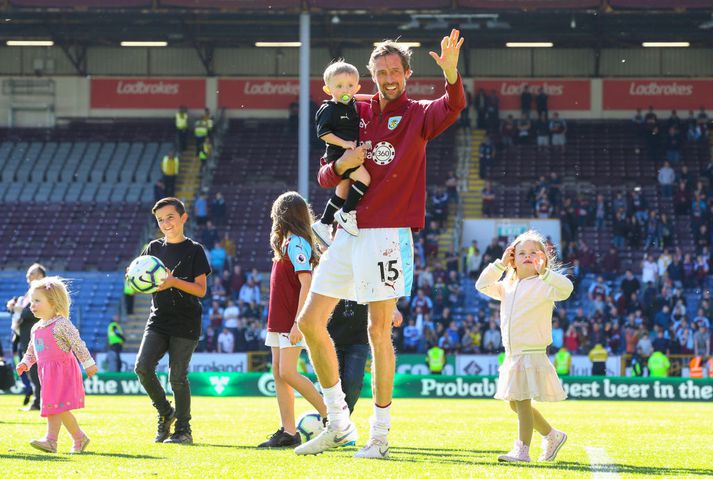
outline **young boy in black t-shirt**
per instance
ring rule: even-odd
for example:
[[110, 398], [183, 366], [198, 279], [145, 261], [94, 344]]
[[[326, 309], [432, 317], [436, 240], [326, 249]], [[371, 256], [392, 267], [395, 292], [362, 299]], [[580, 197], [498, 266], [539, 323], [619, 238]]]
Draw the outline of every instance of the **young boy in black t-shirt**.
[[[190, 405], [191, 396], [187, 374], [190, 360], [197, 345], [201, 329], [202, 306], [199, 299], [205, 296], [207, 288], [207, 276], [212, 272], [202, 245], [184, 236], [184, 225], [188, 218], [184, 204], [176, 198], [160, 199], [151, 210], [164, 237], [153, 241], [143, 250], [142, 255], [151, 255], [160, 258], [170, 273], [152, 297], [151, 310], [136, 361], [135, 371], [141, 383], [147, 392], [159, 414], [156, 442], [192, 444]], [[156, 365], [167, 352], [169, 356], [169, 380], [174, 393], [175, 409], [170, 404], [156, 374]], [[170, 433], [171, 425], [176, 421], [175, 433]]]
[[[317, 136], [326, 143], [325, 160], [330, 163], [339, 159], [346, 149], [353, 149], [357, 147], [359, 128], [359, 117], [354, 96], [360, 90], [359, 73], [356, 67], [343, 61], [338, 61], [329, 65], [323, 75], [325, 84], [323, 90], [333, 98], [324, 102], [315, 115]], [[328, 247], [331, 243], [331, 225], [336, 220], [343, 229], [352, 235], [357, 236], [359, 232], [356, 217], [356, 205], [368, 189], [371, 178], [365, 167], [362, 165], [345, 171], [340, 182], [328, 203], [320, 220], [312, 225], [313, 232]]]

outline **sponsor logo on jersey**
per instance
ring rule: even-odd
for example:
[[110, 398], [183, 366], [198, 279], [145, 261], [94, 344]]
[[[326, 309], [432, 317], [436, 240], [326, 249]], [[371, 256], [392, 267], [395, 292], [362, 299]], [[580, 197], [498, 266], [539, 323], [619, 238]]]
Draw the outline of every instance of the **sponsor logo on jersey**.
[[383, 141], [376, 144], [372, 151], [372, 158], [374, 162], [378, 165], [382, 166], [386, 165], [390, 163], [394, 160], [396, 153], [394, 146], [391, 143]]

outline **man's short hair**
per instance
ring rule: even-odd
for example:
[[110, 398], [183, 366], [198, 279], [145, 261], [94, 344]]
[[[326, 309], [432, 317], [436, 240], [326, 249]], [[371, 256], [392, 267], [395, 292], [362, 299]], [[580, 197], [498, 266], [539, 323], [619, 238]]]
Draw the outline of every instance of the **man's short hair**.
[[166, 197], [158, 201], [154, 206], [151, 211], [155, 215], [157, 210], [167, 206], [174, 206], [178, 213], [181, 217], [186, 211], [184, 203], [180, 199], [173, 197]]
[[323, 74], [323, 78], [325, 85], [335, 76], [341, 74], [350, 74], [356, 76], [357, 80], [359, 79], [360, 75], [358, 69], [353, 65], [344, 61], [343, 59], [338, 59], [330, 64], [325, 70]]
[[375, 61], [378, 58], [392, 54], [397, 54], [400, 58], [404, 72], [411, 69], [410, 62], [412, 52], [409, 47], [405, 47], [393, 40], [385, 40], [385, 41], [378, 43], [372, 52], [367, 67], [372, 74], [374, 73]]

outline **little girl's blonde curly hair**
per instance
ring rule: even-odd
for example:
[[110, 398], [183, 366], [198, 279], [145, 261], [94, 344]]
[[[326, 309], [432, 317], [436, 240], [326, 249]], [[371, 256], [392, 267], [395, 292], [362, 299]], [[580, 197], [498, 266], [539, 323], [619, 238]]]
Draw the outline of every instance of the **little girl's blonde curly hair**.
[[[535, 243], [537, 249], [545, 253], [545, 268], [557, 271], [561, 270], [561, 265], [557, 260], [555, 248], [548, 245], [546, 238], [539, 232], [531, 229], [521, 234], [512, 241], [508, 247], [511, 248], [516, 249], [518, 245], [529, 241]], [[506, 279], [513, 281], [517, 278], [516, 268], [508, 263], [506, 275]]]
[[55, 311], [55, 314], [68, 319], [71, 302], [69, 293], [64, 279], [58, 276], [51, 276], [32, 281], [30, 289], [30, 294], [37, 292], [43, 294]]

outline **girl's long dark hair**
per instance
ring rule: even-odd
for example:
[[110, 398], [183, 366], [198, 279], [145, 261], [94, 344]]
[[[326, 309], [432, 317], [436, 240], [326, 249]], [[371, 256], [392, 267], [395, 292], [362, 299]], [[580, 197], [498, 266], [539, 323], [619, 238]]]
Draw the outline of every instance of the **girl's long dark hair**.
[[271, 212], [272, 226], [270, 237], [271, 247], [274, 253], [273, 261], [280, 261], [285, 257], [286, 251], [283, 251], [283, 244], [289, 234], [300, 236], [309, 242], [312, 252], [310, 263], [313, 267], [317, 265], [319, 256], [315, 244], [315, 238], [311, 228], [314, 218], [310, 206], [300, 194], [292, 190], [281, 195], [274, 201]]

